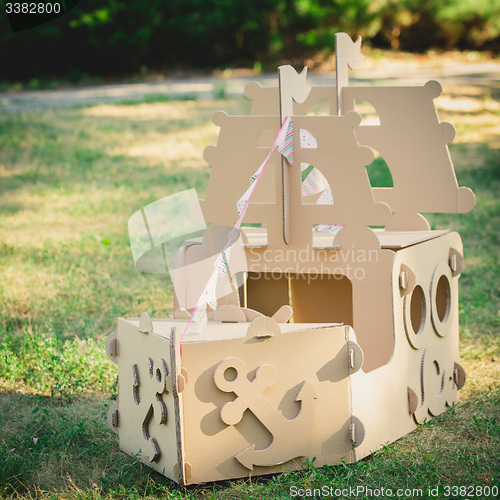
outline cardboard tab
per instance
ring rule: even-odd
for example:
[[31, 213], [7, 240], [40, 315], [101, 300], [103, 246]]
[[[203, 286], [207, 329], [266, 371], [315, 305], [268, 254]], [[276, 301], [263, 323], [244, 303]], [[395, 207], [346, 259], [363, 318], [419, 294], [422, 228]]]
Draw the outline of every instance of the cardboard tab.
[[106, 353], [111, 361], [117, 364], [118, 360], [118, 348], [117, 333], [116, 331], [109, 334], [106, 339], [105, 347]]

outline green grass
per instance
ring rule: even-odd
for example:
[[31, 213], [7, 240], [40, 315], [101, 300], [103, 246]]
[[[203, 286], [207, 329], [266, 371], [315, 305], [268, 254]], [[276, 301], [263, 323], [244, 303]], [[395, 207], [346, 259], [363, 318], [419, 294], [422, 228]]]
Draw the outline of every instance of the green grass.
[[[162, 318], [172, 313], [172, 289], [168, 279], [136, 273], [128, 243], [127, 220], [134, 212], [150, 202], [186, 188], [195, 187], [202, 198], [210, 172], [201, 157], [204, 147], [215, 142], [219, 130], [210, 122], [213, 112], [221, 108], [232, 114], [248, 112], [247, 102], [231, 99], [221, 93], [222, 102], [166, 101], [152, 97], [142, 102], [67, 109], [9, 112], [0, 116], [0, 339], [0, 498], [34, 498], [123, 499], [212, 498], [225, 499], [290, 498], [290, 488], [342, 488], [362, 485], [372, 488], [423, 488], [450, 485], [500, 484], [499, 286], [500, 276], [498, 257], [500, 217], [500, 155], [494, 129], [500, 118], [500, 106], [489, 95], [449, 95], [438, 100], [443, 117], [457, 125], [457, 142], [449, 146], [460, 184], [472, 187], [478, 198], [476, 209], [468, 215], [429, 215], [433, 227], [459, 230], [465, 244], [466, 266], [460, 282], [461, 357], [469, 378], [457, 406], [356, 464], [323, 467], [259, 478], [182, 488], [119, 451], [117, 437], [106, 426], [106, 410], [116, 397], [116, 366], [104, 355], [104, 337], [115, 328], [116, 316], [135, 316], [145, 311]], [[371, 174], [377, 186], [389, 182], [380, 160]], [[474, 113], [454, 105], [465, 99], [476, 106]]]

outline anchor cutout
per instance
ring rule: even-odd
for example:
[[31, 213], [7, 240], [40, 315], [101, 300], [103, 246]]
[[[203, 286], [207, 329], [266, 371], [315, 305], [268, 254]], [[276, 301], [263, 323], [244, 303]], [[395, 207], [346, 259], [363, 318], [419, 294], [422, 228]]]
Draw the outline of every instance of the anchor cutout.
[[214, 380], [217, 387], [224, 392], [234, 392], [237, 396], [234, 400], [227, 403], [221, 408], [220, 417], [225, 424], [234, 426], [240, 422], [245, 412], [248, 408], [269, 431], [273, 437], [271, 444], [266, 448], [258, 450], [252, 445], [238, 453], [235, 457], [243, 466], [252, 471], [255, 465], [262, 466], [269, 466], [278, 465], [297, 457], [307, 456], [308, 442], [313, 429], [315, 418], [315, 405], [314, 401], [318, 396], [312, 385], [306, 379], [302, 382], [295, 398], [301, 405], [300, 409], [294, 419], [288, 419], [275, 407], [271, 403], [262, 393], [265, 389], [274, 385], [278, 378], [278, 373], [275, 367], [269, 364], [264, 364], [257, 368], [254, 379], [250, 381], [247, 377], [248, 370], [244, 362], [240, 358], [232, 357], [224, 360], [216, 368], [214, 374]]

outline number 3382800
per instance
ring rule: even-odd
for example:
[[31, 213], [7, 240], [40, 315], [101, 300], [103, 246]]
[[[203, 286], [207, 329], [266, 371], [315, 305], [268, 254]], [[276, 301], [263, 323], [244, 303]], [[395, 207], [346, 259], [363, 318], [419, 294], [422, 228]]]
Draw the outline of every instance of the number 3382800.
[[16, 2], [15, 2], [5, 4], [6, 14], [42, 14], [46, 13], [49, 14], [53, 13], [57, 14], [61, 12], [61, 7], [60, 3], [54, 2], [55, 3]]

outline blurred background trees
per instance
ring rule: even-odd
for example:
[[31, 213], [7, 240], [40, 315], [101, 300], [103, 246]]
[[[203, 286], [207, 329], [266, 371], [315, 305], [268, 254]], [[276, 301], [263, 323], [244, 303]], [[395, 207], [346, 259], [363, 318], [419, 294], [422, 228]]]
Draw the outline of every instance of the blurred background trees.
[[16, 33], [11, 32], [6, 15], [0, 18], [0, 79], [26, 79], [38, 76], [76, 76], [83, 74], [118, 76], [150, 70], [204, 69], [229, 66], [252, 66], [257, 62], [265, 65], [286, 62], [298, 63], [314, 55], [327, 57], [334, 49], [334, 33], [344, 31], [354, 37], [361, 34], [365, 45], [419, 52], [431, 49], [458, 49], [499, 51], [500, 47], [500, 1], [496, 0], [125, 0], [80, 0], [77, 6], [67, 14], [40, 26]]

